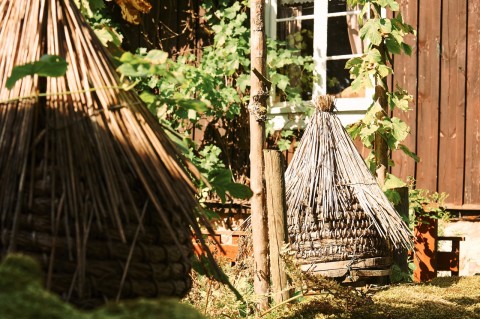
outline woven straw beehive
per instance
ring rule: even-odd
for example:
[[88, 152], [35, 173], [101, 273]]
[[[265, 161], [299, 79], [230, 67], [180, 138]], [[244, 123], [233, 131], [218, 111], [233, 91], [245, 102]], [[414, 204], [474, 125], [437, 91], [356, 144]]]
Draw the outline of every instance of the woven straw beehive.
[[[1, 255], [16, 251], [34, 256], [41, 262], [47, 274], [46, 286], [82, 307], [92, 307], [104, 302], [121, 298], [168, 296], [183, 296], [190, 288], [191, 229], [202, 239], [196, 213], [195, 190], [184, 167], [190, 165], [183, 160], [155, 119], [134, 92], [122, 89], [114, 67], [107, 53], [71, 0], [7, 0], [0, 3], [0, 63], [5, 76], [0, 78], [0, 163]], [[24, 77], [10, 90], [5, 89], [5, 82], [13, 67], [36, 61], [44, 54], [54, 54], [66, 59], [68, 66], [66, 75], [56, 78]]]
[[[289, 238], [292, 250], [297, 252], [296, 256], [302, 263], [319, 262], [326, 262], [343, 260], [367, 258], [385, 256], [389, 256], [389, 251], [384, 238], [382, 238], [369, 218], [355, 199], [351, 199], [345, 211], [330, 217], [325, 216], [319, 213], [313, 213], [310, 207], [304, 207], [303, 212], [307, 218], [300, 220], [288, 213], [287, 222], [289, 226]], [[303, 225], [299, 228], [297, 225]]]
[[333, 98], [328, 96], [315, 99], [316, 110], [305, 130], [303, 137], [286, 172], [286, 186], [287, 220], [291, 248], [301, 264], [354, 260], [391, 255], [389, 244], [397, 247], [408, 247], [410, 239], [408, 228], [383, 193], [339, 120], [332, 112]]

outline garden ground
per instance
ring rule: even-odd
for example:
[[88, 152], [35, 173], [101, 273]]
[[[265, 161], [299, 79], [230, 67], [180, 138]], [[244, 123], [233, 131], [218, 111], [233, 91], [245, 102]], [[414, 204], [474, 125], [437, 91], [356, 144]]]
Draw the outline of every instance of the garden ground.
[[311, 289], [302, 293], [297, 291], [297, 298], [293, 302], [274, 307], [263, 313], [259, 313], [254, 310], [255, 301], [253, 295], [253, 288], [250, 282], [244, 276], [232, 276], [232, 282], [245, 298], [245, 302], [238, 301], [228, 289], [204, 277], [196, 277], [194, 287], [191, 293], [187, 296], [186, 301], [193, 304], [199, 311], [212, 318], [254, 318], [261, 317], [269, 319], [277, 318], [332, 319], [340, 318], [351, 319], [469, 319], [480, 318], [480, 276], [460, 277], [439, 277], [428, 283], [420, 284], [408, 283], [386, 286], [367, 286], [360, 288], [355, 288], [344, 287], [323, 278], [316, 282], [322, 288], [316, 291]]

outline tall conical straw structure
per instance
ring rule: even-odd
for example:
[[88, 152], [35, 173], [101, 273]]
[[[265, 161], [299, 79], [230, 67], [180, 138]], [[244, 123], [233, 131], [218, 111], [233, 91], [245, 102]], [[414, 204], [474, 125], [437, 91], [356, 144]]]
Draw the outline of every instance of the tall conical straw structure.
[[[120, 298], [166, 296], [182, 296], [190, 289], [191, 228], [201, 238], [196, 212], [195, 190], [184, 168], [185, 163], [157, 122], [134, 92], [123, 90], [110, 57], [87, 24], [71, 0], [2, 0], [0, 4], [0, 85], [0, 176], [1, 254], [17, 250], [38, 258], [47, 272], [46, 286], [68, 299], [85, 307]], [[68, 66], [66, 75], [58, 78], [26, 77], [17, 82], [11, 91], [6, 89], [5, 82], [15, 66], [37, 61], [43, 54], [54, 54], [66, 59]]]
[[316, 110], [305, 130], [304, 134], [289, 166], [286, 171], [286, 196], [289, 237], [292, 249], [301, 263], [328, 262], [342, 260], [355, 260], [380, 256], [389, 256], [389, 243], [398, 248], [410, 247], [410, 233], [407, 226], [383, 193], [337, 116], [332, 111], [334, 99], [330, 96], [323, 96], [316, 99]]

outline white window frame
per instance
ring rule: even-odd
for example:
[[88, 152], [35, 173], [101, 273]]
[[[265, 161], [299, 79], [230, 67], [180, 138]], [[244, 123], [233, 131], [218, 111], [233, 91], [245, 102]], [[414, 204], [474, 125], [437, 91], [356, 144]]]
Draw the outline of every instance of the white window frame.
[[[314, 8], [314, 14], [305, 16], [298, 17], [277, 19], [278, 0], [266, 0], [265, 20], [266, 22], [266, 32], [269, 37], [276, 39], [278, 22], [286, 21], [314, 19], [314, 39], [313, 43], [314, 51], [313, 57], [314, 63], [314, 73], [319, 80], [313, 84], [313, 95], [325, 95], [327, 86], [326, 65], [328, 60], [348, 59], [354, 57], [361, 56], [361, 54], [354, 54], [327, 56], [327, 38], [328, 18], [356, 14], [360, 13], [360, 10], [347, 11], [332, 13], [328, 13], [328, 4], [329, 0], [313, 0]], [[274, 102], [274, 97], [271, 98], [269, 112], [271, 118], [270, 122], [275, 130], [304, 128], [306, 121], [309, 120], [304, 117], [305, 105], [310, 101], [304, 101], [296, 104], [285, 102]], [[344, 125], [353, 123], [361, 119], [372, 102], [373, 89], [365, 89], [364, 97], [342, 98], [336, 98], [336, 104], [337, 114]]]

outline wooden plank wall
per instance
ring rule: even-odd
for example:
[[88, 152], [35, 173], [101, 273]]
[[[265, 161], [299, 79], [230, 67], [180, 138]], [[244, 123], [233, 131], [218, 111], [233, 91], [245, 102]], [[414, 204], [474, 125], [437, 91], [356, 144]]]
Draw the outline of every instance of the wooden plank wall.
[[466, 129], [465, 160], [464, 206], [469, 207], [479, 206], [480, 202], [480, 119], [480, 0], [468, 1], [467, 10], [467, 42], [466, 85]]
[[444, 0], [442, 6], [441, 50], [440, 81], [440, 98], [439, 159], [438, 190], [449, 194], [449, 203], [460, 206], [463, 202], [464, 178], [464, 168], [465, 116], [465, 79], [466, 57], [466, 0]]
[[396, 166], [391, 169], [393, 173], [402, 177], [411, 176], [416, 177], [417, 187], [450, 194], [446, 202], [450, 208], [480, 210], [480, 67], [480, 0], [401, 0], [401, 11], [405, 20], [417, 29], [417, 37], [410, 37], [406, 40], [415, 48], [412, 57], [397, 57], [394, 62], [394, 82], [406, 89], [413, 95], [412, 110], [407, 115], [394, 112], [411, 126], [411, 134], [405, 144], [420, 156], [419, 163], [398, 154], [392, 156]]

